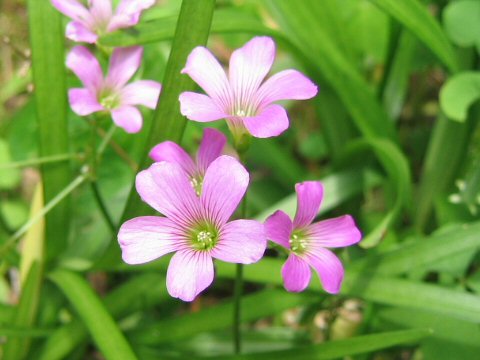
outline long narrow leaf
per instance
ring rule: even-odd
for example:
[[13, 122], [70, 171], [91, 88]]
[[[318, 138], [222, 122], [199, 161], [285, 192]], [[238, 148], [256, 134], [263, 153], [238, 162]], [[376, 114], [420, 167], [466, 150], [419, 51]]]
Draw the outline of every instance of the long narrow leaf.
[[49, 275], [52, 280], [62, 291], [68, 299], [79, 315], [88, 329], [99, 349], [108, 360], [125, 359], [137, 359], [130, 346], [108, 311], [105, 308], [101, 301], [89, 285], [83, 278], [76, 274], [65, 270], [57, 270]]
[[[50, 0], [28, 0], [28, 7], [30, 34], [32, 53], [33, 77], [35, 89], [35, 101], [38, 126], [40, 157], [44, 157], [68, 153], [67, 118], [67, 107], [64, 56], [64, 32], [61, 21], [61, 15], [51, 4]], [[46, 255], [47, 261], [52, 259], [66, 247], [69, 227], [69, 206], [68, 201], [64, 201], [56, 206], [46, 217]], [[46, 164], [41, 167], [44, 190], [44, 200], [46, 204], [70, 183], [70, 176], [69, 161]]]

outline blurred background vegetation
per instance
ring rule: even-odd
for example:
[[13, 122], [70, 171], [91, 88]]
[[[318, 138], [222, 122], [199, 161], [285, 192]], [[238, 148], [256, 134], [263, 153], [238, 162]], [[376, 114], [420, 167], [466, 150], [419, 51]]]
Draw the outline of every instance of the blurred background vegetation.
[[[480, 86], [479, 60], [480, 42], [480, 1], [354, 0], [217, 0], [207, 45], [225, 65], [232, 51], [257, 34], [275, 38], [278, 52], [273, 71], [291, 68], [302, 70], [321, 87], [315, 100], [287, 103], [292, 127], [281, 136], [273, 139], [254, 139], [246, 163], [253, 176], [248, 198], [248, 215], [263, 220], [276, 209], [295, 211], [294, 183], [309, 179], [322, 179], [327, 193], [321, 212], [322, 218], [352, 213], [365, 236], [361, 246], [339, 252], [347, 270], [342, 292], [337, 296], [325, 295], [315, 277], [308, 292], [293, 295], [281, 289], [281, 261], [272, 249], [265, 260], [245, 268], [246, 295], [243, 301], [243, 359], [333, 359], [347, 356], [356, 359], [479, 359], [480, 350], [480, 270], [479, 266], [480, 140], [478, 129]], [[80, 183], [47, 217], [45, 222], [28, 223], [54, 196], [74, 182], [91, 154], [89, 122], [73, 114], [67, 107], [65, 89], [78, 85], [78, 80], [63, 67], [65, 50], [73, 46], [62, 36], [67, 20], [51, 9], [48, 1], [1, 0], [0, 5], [0, 265], [0, 352], [5, 359], [130, 359], [133, 353], [140, 359], [215, 357], [226, 359], [232, 352], [231, 341], [233, 265], [217, 263], [215, 284], [190, 305], [169, 297], [165, 288], [166, 259], [135, 268], [121, 264], [116, 238], [103, 217], [89, 186]], [[180, 118], [177, 105], [156, 112], [144, 109], [145, 127], [134, 136], [117, 129], [103, 154], [97, 175], [99, 187], [115, 223], [120, 223], [134, 179], [150, 145], [172, 137], [193, 153], [202, 135], [202, 124], [190, 123], [174, 133], [165, 125]], [[101, 47], [145, 45], [145, 54], [139, 77], [163, 82], [166, 76], [183, 77], [166, 71], [181, 0], [164, 0], [145, 12], [136, 28], [102, 36]], [[208, 29], [208, 21], [190, 4], [189, 20], [192, 28]], [[187, 31], [177, 33], [176, 44], [197, 45]], [[36, 159], [57, 154], [63, 158], [39, 168]], [[98, 142], [105, 137], [112, 122], [107, 118], [100, 122]], [[143, 208], [129, 203], [127, 214], [142, 215]], [[167, 90], [160, 103], [175, 104]], [[46, 200], [41, 199], [41, 170]], [[220, 122], [213, 125], [227, 133], [226, 125]], [[158, 117], [171, 112], [171, 120]]]

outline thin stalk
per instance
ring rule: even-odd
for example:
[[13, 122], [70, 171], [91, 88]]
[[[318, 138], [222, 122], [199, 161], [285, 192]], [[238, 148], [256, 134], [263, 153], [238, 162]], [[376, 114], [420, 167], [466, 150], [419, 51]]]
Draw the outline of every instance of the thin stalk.
[[[92, 128], [91, 129], [90, 159], [90, 186], [92, 190], [94, 197], [102, 215], [106, 223], [109, 227], [113, 234], [116, 232], [116, 227], [109, 213], [105, 203], [101, 195], [100, 190], [98, 186], [97, 179], [97, 173], [98, 157], [99, 155], [97, 151], [96, 145], [97, 127], [97, 123], [96, 119], [92, 119], [90, 123]], [[109, 131], [110, 135], [106, 134], [102, 142], [99, 147], [99, 149], [104, 148], [113, 134], [113, 130], [111, 128]]]
[[47, 214], [58, 204], [66, 197], [75, 189], [86, 180], [88, 174], [81, 174], [76, 178], [65, 188], [52, 199], [38, 214], [33, 217], [28, 221], [16, 232], [10, 237], [0, 249], [0, 256], [4, 256], [4, 255], [15, 243], [19, 239], [35, 224]]
[[60, 162], [65, 161], [76, 158], [81, 159], [84, 154], [58, 154], [60, 155], [55, 155], [26, 160], [15, 162], [8, 163], [6, 164], [0, 165], [0, 170], [4, 170], [8, 169], [19, 168], [38, 165], [42, 164]]
[[112, 124], [108, 132], [104, 133], [100, 132], [100, 135], [103, 136], [102, 142], [100, 144], [97, 149], [97, 155], [100, 156], [102, 155], [106, 148], [108, 144], [109, 144], [116, 129], [117, 128], [115, 124]]
[[[236, 274], [234, 286], [234, 307], [233, 332], [234, 350], [235, 354], [240, 354], [242, 346], [241, 329], [241, 300], [243, 293], [243, 264], [236, 264]], [[246, 218], [247, 206], [247, 192], [242, 201], [240, 211], [240, 218]], [[239, 152], [240, 158], [243, 164], [245, 164], [245, 152]]]
[[104, 139], [109, 137], [110, 130], [112, 133], [110, 136], [110, 139], [107, 140], [107, 142], [120, 158], [125, 161], [126, 165], [127, 163], [131, 169], [135, 172], [138, 170], [138, 165], [128, 154], [123, 148], [111, 139], [111, 137], [113, 134], [113, 132], [111, 128], [107, 134], [102, 128], [98, 127], [97, 130], [98, 134]]

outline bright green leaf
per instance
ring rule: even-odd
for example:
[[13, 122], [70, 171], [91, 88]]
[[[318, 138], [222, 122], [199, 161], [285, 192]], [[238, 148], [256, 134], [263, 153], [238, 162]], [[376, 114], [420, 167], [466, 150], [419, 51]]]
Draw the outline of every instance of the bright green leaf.
[[462, 0], [460, 1], [450, 2], [445, 8], [443, 14], [443, 19], [445, 31], [453, 42], [458, 45], [463, 47], [474, 46], [480, 51], [480, 2], [477, 0]]
[[463, 72], [448, 79], [442, 88], [440, 94], [440, 105], [447, 116], [453, 120], [463, 122], [466, 120], [470, 106], [480, 98], [480, 73], [468, 71], [470, 72]]

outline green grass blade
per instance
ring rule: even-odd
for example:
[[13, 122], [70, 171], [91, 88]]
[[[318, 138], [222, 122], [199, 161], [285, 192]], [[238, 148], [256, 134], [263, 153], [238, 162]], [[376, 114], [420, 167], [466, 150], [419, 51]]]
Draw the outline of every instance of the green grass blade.
[[[33, 77], [35, 89], [35, 102], [38, 125], [40, 157], [46, 157], [68, 153], [67, 116], [67, 102], [66, 95], [64, 55], [64, 31], [61, 21], [61, 15], [51, 4], [50, 0], [28, 0], [29, 28], [32, 55]], [[66, 247], [69, 230], [69, 201], [64, 201], [56, 206], [46, 217], [46, 261], [51, 260]], [[43, 164], [41, 168], [44, 190], [44, 200], [46, 204], [71, 182], [69, 161], [56, 163]]]
[[[39, 261], [34, 261], [30, 268], [21, 293], [20, 301], [16, 309], [14, 317], [11, 322], [11, 325], [20, 328], [29, 328], [34, 324], [37, 312], [39, 301], [43, 274], [42, 267]], [[9, 336], [7, 342], [4, 346], [3, 353], [3, 360], [19, 360], [25, 358], [30, 346], [30, 339], [21, 337]]]
[[[103, 301], [106, 307], [114, 318], [119, 318], [139, 310], [144, 310], [155, 304], [159, 303], [164, 300], [166, 293], [163, 283], [165, 279], [162, 275], [151, 273], [139, 274], [131, 280], [118, 287], [108, 294]], [[80, 319], [75, 319], [68, 324], [56, 330], [48, 339], [39, 355], [39, 360], [59, 360], [63, 359], [81, 344], [87, 340], [88, 336], [88, 331]]]
[[[206, 44], [208, 37], [215, 4], [215, 0], [206, 0], [202, 1], [192, 0], [184, 0], [182, 6], [178, 20], [171, 51], [162, 85], [162, 90], [147, 141], [144, 147], [140, 169], [146, 168], [150, 161], [147, 156], [152, 147], [162, 141], [171, 140], [180, 143], [186, 124], [186, 118], [180, 114], [180, 108], [178, 100], [180, 93], [193, 88], [195, 83], [187, 76], [180, 74], [181, 69], [185, 66], [187, 58], [193, 48], [197, 46]], [[139, 198], [134, 185], [131, 190], [125, 210], [122, 217], [122, 221], [153, 211]], [[116, 262], [120, 259], [120, 248], [116, 241], [112, 241], [104, 256], [100, 261], [109, 263]]]
[[68, 299], [85, 324], [98, 347], [107, 360], [124, 359], [137, 359], [130, 346], [110, 314], [87, 282], [83, 278], [76, 274], [65, 270], [57, 270], [49, 275], [50, 279], [59, 287]]
[[453, 226], [429, 237], [426, 239], [416, 238], [408, 243], [403, 244], [399, 249], [395, 249], [388, 252], [376, 255], [372, 255], [349, 264], [349, 269], [354, 270], [392, 275], [407, 273], [412, 270], [430, 266], [436, 262], [444, 260], [458, 254], [474, 250], [476, 248], [480, 248], [480, 222], [470, 224]]
[[392, 121], [377, 100], [371, 88], [338, 48], [335, 40], [330, 37], [318, 20], [317, 12], [311, 9], [317, 9], [316, 0], [306, 0], [299, 2], [295, 2], [288, 0], [275, 0], [267, 2], [275, 19], [277, 19], [286, 37], [297, 46], [304, 58], [308, 60], [308, 65], [315, 70], [315, 75], [318, 80], [318, 73], [327, 80], [330, 86], [334, 89], [352, 117], [356, 126], [366, 138], [385, 137], [395, 140], [396, 136]]
[[287, 350], [231, 356], [222, 356], [221, 358], [227, 360], [242, 359], [247, 360], [251, 359], [268, 360], [268, 359], [275, 360], [281, 359], [304, 360], [316, 359], [320, 360], [335, 359], [369, 352], [400, 345], [416, 343], [422, 339], [432, 334], [432, 331], [428, 329], [411, 329], [413, 330], [396, 331], [360, 336], [343, 340], [331, 341], [316, 345], [305, 347], [300, 347]]
[[[190, 337], [202, 332], [216, 330], [231, 327], [233, 320], [232, 313], [234, 304], [232, 299], [221, 304], [206, 308], [198, 312], [186, 314], [182, 316], [177, 316], [156, 322], [154, 325], [139, 330], [131, 335], [133, 340], [145, 344], [156, 344], [174, 341]], [[299, 294], [289, 293], [282, 290], [266, 290], [242, 297], [242, 323], [277, 314], [282, 311], [291, 308], [312, 303], [321, 300], [319, 296], [308, 293]]]
[[430, 15], [426, 7], [416, 0], [369, 0], [374, 4], [387, 13], [417, 36], [443, 63], [452, 73], [458, 72], [459, 66], [453, 48], [441, 27], [434, 17]]

